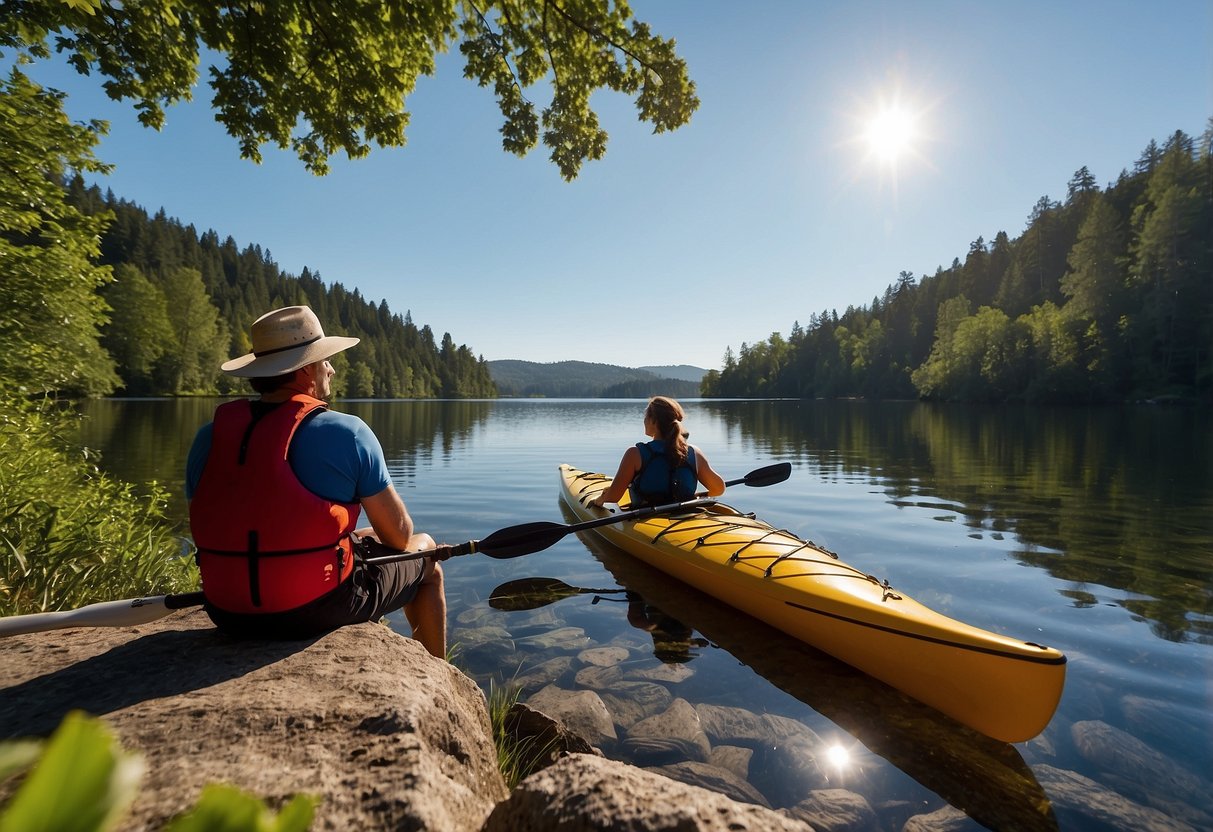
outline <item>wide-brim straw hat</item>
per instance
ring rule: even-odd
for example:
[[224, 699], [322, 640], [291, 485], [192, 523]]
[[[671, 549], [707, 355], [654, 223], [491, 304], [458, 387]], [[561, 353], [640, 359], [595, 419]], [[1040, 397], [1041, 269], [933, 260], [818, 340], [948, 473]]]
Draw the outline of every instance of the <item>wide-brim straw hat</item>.
[[312, 310], [305, 306], [293, 306], [275, 310], [263, 315], [252, 324], [251, 333], [252, 352], [224, 363], [220, 366], [224, 372], [238, 377], [261, 378], [286, 374], [312, 363], [326, 359], [359, 343], [359, 337], [325, 336], [320, 321]]

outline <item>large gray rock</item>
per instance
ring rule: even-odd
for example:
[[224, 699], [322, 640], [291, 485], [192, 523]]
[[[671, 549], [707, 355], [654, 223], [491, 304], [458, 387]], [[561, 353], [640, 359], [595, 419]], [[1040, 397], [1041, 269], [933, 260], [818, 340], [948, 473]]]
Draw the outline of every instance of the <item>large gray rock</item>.
[[901, 832], [962, 832], [972, 828], [972, 821], [964, 812], [950, 805], [946, 805], [930, 813], [916, 815], [908, 819], [902, 828]]
[[524, 694], [541, 689], [546, 686], [554, 683], [571, 668], [574, 658], [566, 655], [545, 660], [532, 667], [523, 667], [515, 678], [511, 680], [511, 684], [516, 685]]
[[693, 761], [685, 761], [666, 765], [650, 767], [646, 769], [660, 774], [688, 785], [711, 791], [735, 801], [772, 808], [766, 797], [746, 780], [739, 777], [731, 771], [710, 764]]
[[591, 690], [570, 691], [550, 685], [535, 693], [526, 703], [529, 707], [560, 720], [571, 731], [587, 739], [593, 746], [613, 745], [618, 738], [610, 713], [600, 697]]
[[1183, 761], [1194, 771], [1213, 771], [1213, 725], [1207, 717], [1207, 711], [1197, 707], [1187, 707], [1168, 702], [1128, 694], [1120, 702], [1127, 726], [1135, 737], [1139, 737], [1158, 748], [1176, 749], [1172, 756]]
[[1090, 720], [1075, 723], [1071, 729], [1075, 747], [1084, 758], [1114, 776], [1115, 780], [1126, 789], [1127, 795], [1147, 803], [1152, 795], [1169, 795], [1203, 809], [1213, 809], [1208, 792], [1208, 782], [1135, 737], [1104, 722]]
[[1058, 818], [1064, 828], [1134, 830], [1138, 832], [1195, 832], [1195, 827], [1181, 820], [1170, 817], [1158, 810], [1137, 803], [1075, 772], [1040, 764], [1035, 770], [1041, 784], [1048, 791]]
[[561, 721], [521, 703], [515, 703], [506, 714], [503, 723], [504, 734], [512, 741], [513, 753], [517, 755], [519, 770], [532, 773], [548, 766], [564, 755], [575, 753], [602, 754], [589, 741], [571, 730]]
[[729, 770], [743, 779], [748, 780], [749, 776], [749, 765], [753, 755], [753, 750], [736, 746], [719, 745], [712, 747], [709, 761], [712, 765]]
[[798, 736], [792, 736], [778, 744], [771, 744], [757, 748], [750, 762], [749, 771], [750, 780], [767, 798], [775, 808], [785, 808], [793, 806], [808, 798], [813, 791], [829, 789], [830, 779], [818, 762], [817, 755], [823, 748], [823, 743]]
[[821, 744], [821, 740], [811, 728], [793, 719], [773, 714], [759, 714], [741, 708], [700, 703], [696, 708], [702, 727], [712, 744], [728, 744], [753, 748], [784, 743], [793, 739], [802, 740], [810, 744]]
[[705, 762], [709, 759], [711, 748], [694, 707], [684, 699], [678, 698], [662, 713], [639, 721], [630, 728], [623, 743], [623, 750], [632, 760], [644, 764], [661, 764], [687, 760]]
[[457, 669], [430, 656], [418, 643], [376, 623], [348, 627], [315, 639], [288, 642], [240, 641], [219, 634], [200, 610], [134, 628], [66, 630], [0, 639], [0, 738], [49, 735], [67, 712], [77, 708], [101, 717], [114, 729], [126, 749], [140, 752], [148, 762], [141, 789], [123, 829], [159, 829], [173, 816], [193, 805], [206, 782], [229, 782], [275, 805], [300, 792], [321, 796], [313, 830], [384, 829], [475, 830], [507, 791], [497, 767], [485, 699], [479, 688]]
[[659, 713], [669, 707], [674, 697], [665, 686], [651, 682], [622, 680], [613, 684], [608, 688], [599, 691], [602, 700], [608, 708], [616, 726], [626, 730], [641, 720]]
[[524, 780], [490, 815], [481, 832], [812, 832], [811, 826], [756, 805], [740, 804], [716, 793], [680, 783], [657, 774], [598, 757], [575, 754]]
[[879, 828], [877, 816], [867, 799], [856, 793], [843, 789], [825, 789], [812, 792], [809, 797], [792, 807], [782, 810], [785, 815], [806, 821], [822, 832], [859, 832]]

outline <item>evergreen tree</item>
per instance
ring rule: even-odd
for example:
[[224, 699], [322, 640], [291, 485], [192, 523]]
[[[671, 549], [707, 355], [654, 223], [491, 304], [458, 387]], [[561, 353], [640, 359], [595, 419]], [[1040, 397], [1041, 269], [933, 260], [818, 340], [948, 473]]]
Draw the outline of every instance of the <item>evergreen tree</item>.
[[1161, 151], [1155, 140], [1151, 139], [1149, 143], [1137, 160], [1134, 169], [1135, 173], [1142, 174], [1150, 174], [1161, 157]]
[[1097, 198], [1092, 203], [1077, 240], [1068, 257], [1069, 271], [1062, 279], [1061, 289], [1069, 299], [1065, 308], [1070, 316], [1088, 322], [1087, 335], [1089, 343], [1088, 368], [1118, 375], [1118, 367], [1112, 362], [1117, 323], [1126, 310], [1124, 304], [1126, 279], [1123, 264], [1125, 237], [1119, 218], [1105, 199]]
[[1201, 331], [1205, 311], [1195, 299], [1209, 299], [1208, 278], [1200, 273], [1200, 263], [1208, 263], [1209, 229], [1200, 222], [1209, 214], [1201, 194], [1201, 169], [1193, 155], [1191, 140], [1179, 130], [1171, 136], [1146, 181], [1146, 187], [1131, 217], [1130, 278], [1140, 313], [1132, 323], [1133, 350], [1138, 378], [1152, 378], [1154, 388], [1165, 389], [1174, 384], [1189, 384], [1199, 379], [1202, 351], [1207, 354], [1208, 347], [1194, 342]]
[[1067, 186], [1067, 201], [1071, 203], [1082, 200], [1098, 190], [1095, 178], [1086, 166], [1082, 166], [1073, 176]]
[[356, 361], [351, 366], [345, 392], [347, 396], [355, 398], [365, 398], [372, 397], [374, 393], [374, 377], [372, 372], [364, 361]]
[[1018, 316], [1034, 305], [1049, 300], [1058, 300], [1059, 282], [1068, 245], [1062, 238], [1058, 214], [1059, 205], [1044, 195], [1036, 203], [1029, 217], [1027, 229], [1015, 248], [1010, 266], [1005, 273], [997, 297], [997, 306], [1013, 316]]

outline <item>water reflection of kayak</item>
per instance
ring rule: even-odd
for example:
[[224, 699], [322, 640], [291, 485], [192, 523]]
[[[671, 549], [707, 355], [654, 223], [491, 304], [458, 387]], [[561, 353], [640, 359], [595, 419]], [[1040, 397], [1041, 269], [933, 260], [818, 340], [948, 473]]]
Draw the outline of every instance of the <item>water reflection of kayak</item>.
[[[582, 539], [618, 583], [696, 631], [774, 685], [826, 717], [870, 750], [987, 828], [1054, 832], [1059, 828], [1049, 799], [1016, 748], [970, 729], [894, 689], [633, 558], [593, 534]], [[575, 522], [580, 515], [565, 507], [565, 522]]]
[[[1039, 734], [1053, 717], [1064, 683], [1066, 657], [1055, 649], [973, 627], [929, 609], [876, 578], [840, 560], [837, 555], [719, 502], [705, 508], [595, 527], [594, 532], [643, 561], [736, 608], [883, 681], [988, 736], [1007, 742], [1023, 742]], [[611, 478], [561, 465], [561, 498], [580, 522], [606, 516], [606, 511], [586, 505], [609, 485]]]

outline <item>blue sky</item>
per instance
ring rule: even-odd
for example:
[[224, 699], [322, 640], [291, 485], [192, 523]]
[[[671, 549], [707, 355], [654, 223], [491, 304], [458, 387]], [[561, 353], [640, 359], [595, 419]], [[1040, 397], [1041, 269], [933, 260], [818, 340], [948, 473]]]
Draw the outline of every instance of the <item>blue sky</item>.
[[[99, 184], [147, 208], [269, 250], [282, 269], [297, 275], [305, 266], [431, 326], [488, 359], [579, 360], [625, 365], [680, 364], [719, 368], [725, 349], [763, 340], [820, 311], [867, 304], [904, 270], [926, 275], [964, 255], [975, 238], [1022, 234], [1029, 211], [1041, 195], [1064, 200], [1068, 179], [1085, 164], [1103, 186], [1133, 164], [1151, 138], [1163, 142], [1176, 128], [1199, 137], [1213, 113], [1213, 2], [1208, 0], [1025, 2], [748, 2], [632, 0], [634, 15], [678, 42], [702, 102], [690, 124], [671, 134], [653, 136], [624, 96], [602, 91], [592, 101], [610, 138], [606, 156], [565, 184], [541, 147], [522, 160], [500, 150], [500, 117], [490, 93], [463, 79], [459, 53], [447, 54], [407, 101], [412, 117], [405, 149], [376, 149], [363, 161], [335, 158], [328, 177], [313, 178], [291, 154], [266, 146], [261, 166], [240, 159], [237, 145], [212, 118], [209, 87], [198, 86], [193, 103], [169, 108], [162, 133], [139, 127], [130, 105], [109, 102], [96, 79], [80, 78], [60, 64], [38, 65], [28, 70], [37, 81], [66, 90], [73, 119], [104, 118], [112, 125], [97, 154], [117, 169]], [[878, 155], [864, 136], [876, 114], [894, 103], [915, 120], [914, 136], [893, 161]], [[538, 85], [528, 95], [541, 108], [549, 98]]]

